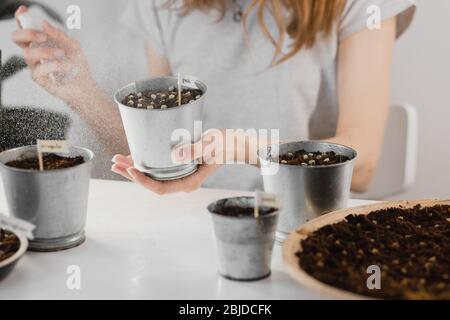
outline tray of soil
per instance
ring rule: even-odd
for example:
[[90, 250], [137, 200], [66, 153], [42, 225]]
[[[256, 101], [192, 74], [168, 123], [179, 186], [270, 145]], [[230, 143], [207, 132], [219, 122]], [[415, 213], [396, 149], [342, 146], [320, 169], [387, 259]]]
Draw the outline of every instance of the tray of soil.
[[22, 235], [11, 232], [0, 228], [0, 281], [4, 279], [13, 269], [17, 263], [20, 258], [24, 255], [28, 247], [28, 241], [26, 237]]
[[[283, 247], [283, 256], [293, 278], [303, 285], [326, 295], [340, 299], [450, 299], [450, 200], [423, 200], [421, 201], [409, 201], [389, 202], [341, 210], [320, 217], [304, 225], [290, 235]], [[369, 289], [367, 282], [371, 275], [367, 269], [372, 266], [378, 266], [380, 273], [380, 289]]]
[[298, 226], [324, 214], [347, 207], [347, 202], [349, 197], [354, 164], [357, 156], [356, 151], [349, 147], [332, 143], [316, 141], [299, 141], [264, 147], [258, 151], [264, 183], [264, 190], [269, 193], [277, 195], [280, 200], [281, 206], [280, 219], [277, 231], [277, 241], [282, 243], [291, 232], [295, 230]]
[[[195, 172], [198, 166], [195, 162], [185, 164], [173, 163], [172, 158], [172, 150], [177, 145], [197, 142], [201, 137], [202, 132], [194, 129], [195, 122], [203, 120], [204, 99], [207, 92], [207, 86], [199, 81], [195, 82], [198, 89], [182, 87], [181, 96], [179, 96], [177, 84], [179, 79], [173, 77], [158, 77], [132, 83], [119, 90], [114, 97], [119, 108], [135, 167], [149, 176], [158, 180], [173, 180], [187, 176]], [[182, 131], [190, 135], [182, 137], [176, 135]]]
[[43, 153], [44, 171], [39, 171], [36, 146], [28, 146], [5, 151], [0, 154], [0, 170], [4, 186], [9, 212], [12, 216], [29, 222], [35, 225], [34, 238], [29, 244], [29, 249], [35, 251], [57, 251], [72, 248], [84, 242], [85, 238], [84, 230], [86, 221], [88, 195], [92, 160], [94, 156], [90, 150], [77, 147], [71, 147], [68, 154], [57, 154]]
[[276, 226], [278, 219], [278, 209], [269, 207], [260, 207], [258, 214], [255, 216], [254, 198], [246, 197], [239, 197], [219, 200], [209, 205], [208, 209], [211, 215], [213, 223], [219, 259], [219, 273], [224, 277], [231, 280], [244, 281], [253, 281], [262, 279], [268, 277], [271, 272], [271, 261], [272, 253], [275, 237]]

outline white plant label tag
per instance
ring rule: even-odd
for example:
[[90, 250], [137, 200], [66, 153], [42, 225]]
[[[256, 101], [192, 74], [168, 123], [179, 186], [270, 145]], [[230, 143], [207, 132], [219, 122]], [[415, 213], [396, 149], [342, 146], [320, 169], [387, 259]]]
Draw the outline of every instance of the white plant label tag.
[[19, 233], [25, 235], [28, 239], [33, 240], [34, 237], [32, 232], [35, 228], [35, 225], [23, 220], [12, 217], [8, 217], [4, 215], [0, 214], [0, 228], [16, 233]]
[[38, 149], [39, 149], [41, 153], [67, 153], [69, 152], [68, 145], [66, 140], [37, 140]]
[[259, 191], [255, 191], [255, 208], [254, 206], [255, 213], [255, 218], [259, 218], [259, 208], [262, 207], [267, 207], [279, 209], [279, 204], [276, 195]]
[[45, 153], [67, 153], [69, 152], [68, 145], [66, 140], [37, 140], [37, 151], [38, 155], [39, 169], [40, 171], [44, 171], [44, 164], [42, 154]]
[[183, 86], [187, 87], [191, 89], [199, 89], [196, 83], [198, 80], [199, 79], [193, 76], [183, 76], [181, 81]]

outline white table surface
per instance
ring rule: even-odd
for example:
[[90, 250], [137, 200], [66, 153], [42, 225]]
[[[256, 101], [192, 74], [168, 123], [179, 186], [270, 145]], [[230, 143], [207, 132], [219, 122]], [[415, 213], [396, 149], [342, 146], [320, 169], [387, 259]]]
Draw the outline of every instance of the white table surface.
[[[205, 189], [189, 194], [178, 194], [161, 197], [154, 195], [134, 184], [126, 182], [91, 180], [87, 228], [87, 241], [79, 247], [70, 250], [53, 253], [28, 253], [21, 259], [13, 272], [0, 283], [0, 299], [251, 299], [317, 299], [326, 298], [298, 285], [288, 276], [282, 262], [280, 246], [275, 245], [271, 277], [257, 282], [235, 282], [221, 278], [217, 272], [217, 259], [211, 223], [206, 208], [209, 203], [220, 198], [247, 194], [239, 192]], [[69, 290], [65, 284], [68, 278], [67, 269], [71, 264], [81, 268], [81, 290]], [[3, 190], [0, 182], [0, 212], [8, 212]], [[350, 202], [351, 206], [368, 203], [360, 200]]]

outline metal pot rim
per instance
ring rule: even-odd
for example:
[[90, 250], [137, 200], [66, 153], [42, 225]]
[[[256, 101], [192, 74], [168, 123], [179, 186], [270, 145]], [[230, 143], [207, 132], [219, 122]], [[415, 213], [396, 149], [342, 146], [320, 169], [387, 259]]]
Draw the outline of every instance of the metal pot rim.
[[25, 253], [27, 251], [28, 247], [28, 240], [24, 235], [20, 234], [7, 230], [8, 231], [13, 233], [18, 238], [20, 242], [20, 246], [18, 250], [10, 257], [7, 259], [0, 262], [0, 269], [4, 268], [20, 259]]
[[207, 207], [208, 210], [211, 215], [219, 216], [224, 218], [228, 218], [231, 220], [251, 220], [266, 219], [279, 215], [280, 208], [272, 208], [276, 210], [275, 211], [269, 214], [262, 215], [257, 219], [253, 216], [229, 216], [221, 214], [219, 214], [213, 211], [212, 208], [217, 202], [232, 199], [245, 198], [250, 199], [254, 199], [254, 197], [248, 196], [239, 196], [235, 197], [231, 197], [219, 199], [209, 204]]
[[133, 110], [136, 112], [176, 112], [176, 110], [185, 109], [190, 107], [194, 107], [201, 101], [205, 98], [208, 89], [206, 85], [202, 81], [198, 80], [196, 82], [200, 83], [205, 89], [199, 89], [203, 91], [203, 95], [199, 99], [194, 102], [196, 103], [190, 103], [179, 106], [173, 108], [161, 109], [152, 109], [136, 108], [125, 105], [121, 102], [118, 96], [120, 92], [130, 86], [135, 85], [140, 82], [151, 81], [159, 79], [164, 79], [177, 80], [177, 77], [171, 76], [162, 76], [164, 77], [158, 76], [160, 77], [152, 77], [146, 78], [129, 83], [117, 90], [117, 91], [114, 95], [114, 100], [117, 105]]
[[[86, 148], [74, 146], [69, 148], [72, 150], [81, 150], [89, 155], [89, 159], [85, 159], [84, 163], [68, 168], [59, 169], [51, 170], [45, 170], [43, 171], [27, 169], [22, 169], [8, 166], [0, 161], [0, 167], [4, 168], [11, 171], [21, 172], [26, 173], [41, 174], [41, 175], [68, 171], [88, 165], [93, 160], [95, 156], [93, 152]], [[32, 145], [28, 146], [25, 146], [11, 149], [0, 152], [0, 154], [17, 151], [21, 149], [26, 149], [37, 148], [37, 145]]]
[[[306, 167], [302, 166], [297, 166], [286, 164], [279, 163], [279, 166], [289, 169], [295, 170], [299, 169], [304, 170], [316, 170], [346, 166], [355, 162], [358, 156], [357, 151], [352, 148], [345, 145], [330, 142], [310, 140], [306, 141], [297, 141], [282, 143], [278, 144], [280, 146], [289, 144], [300, 143], [312, 143], [319, 144], [332, 145], [345, 148], [351, 151], [355, 156], [346, 162], [329, 165], [319, 166], [310, 166]], [[267, 148], [277, 144], [273, 144], [271, 145], [265, 146], [257, 150], [257, 154], [260, 161], [264, 161], [272, 163], [277, 163], [270, 158], [269, 159], [261, 157], [261, 153]]]

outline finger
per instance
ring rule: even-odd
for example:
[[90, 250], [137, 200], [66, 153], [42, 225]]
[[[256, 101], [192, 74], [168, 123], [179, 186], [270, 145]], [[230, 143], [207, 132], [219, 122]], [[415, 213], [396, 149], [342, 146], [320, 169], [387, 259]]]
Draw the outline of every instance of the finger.
[[45, 43], [47, 40], [47, 35], [44, 33], [37, 30], [29, 29], [20, 29], [22, 30], [17, 30], [13, 32], [11, 37], [14, 43], [18, 45], [23, 48], [29, 47], [30, 43]]
[[131, 155], [127, 156], [119, 154], [118, 154], [114, 156], [112, 160], [114, 163], [123, 164], [130, 166], [134, 165], [133, 164], [133, 161]]
[[115, 173], [120, 175], [131, 181], [133, 181], [133, 178], [128, 174], [127, 169], [120, 166], [116, 164], [114, 164], [111, 168], [111, 170]]
[[40, 47], [38, 48], [25, 48], [24, 51], [24, 58], [28, 65], [33, 66], [37, 65], [39, 63], [44, 60], [58, 60], [63, 58], [65, 54], [63, 50], [55, 48], [50, 48]]
[[173, 150], [172, 155], [174, 161], [182, 163], [185, 162], [189, 162], [194, 160], [203, 159], [205, 147], [214, 142], [212, 137], [208, 134], [205, 133], [201, 140], [193, 144], [185, 144], [177, 147]]
[[18, 18], [18, 16], [28, 11], [28, 9], [25, 5], [21, 5], [16, 11], [14, 15], [19, 26], [21, 28], [20, 22], [19, 22], [17, 18]]
[[43, 29], [45, 33], [49, 35], [56, 44], [61, 47], [72, 49], [76, 49], [77, 47], [77, 42], [69, 36], [63, 31], [53, 26], [46, 20], [43, 23]]

